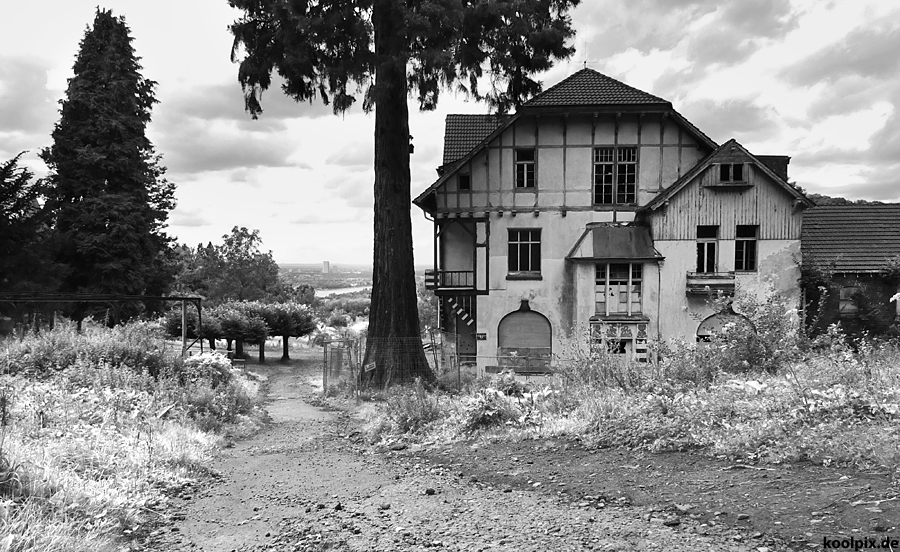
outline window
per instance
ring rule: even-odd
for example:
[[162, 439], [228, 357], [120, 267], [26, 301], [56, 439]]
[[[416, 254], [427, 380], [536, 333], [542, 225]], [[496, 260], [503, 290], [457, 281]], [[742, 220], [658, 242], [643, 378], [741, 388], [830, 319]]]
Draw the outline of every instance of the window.
[[599, 147], [594, 149], [594, 204], [608, 205], [613, 204], [636, 204], [637, 147]]
[[471, 190], [471, 180], [469, 174], [459, 174], [458, 177], [458, 189], [461, 191], [466, 191]]
[[515, 149], [515, 188], [534, 188], [536, 183], [535, 168], [535, 148], [524, 149], [524, 148]]
[[630, 315], [642, 312], [642, 264], [634, 263], [619, 263], [617, 264], [598, 264], [596, 268], [595, 291], [595, 312], [599, 315], [622, 314]]
[[859, 288], [855, 286], [845, 286], [841, 288], [839, 296], [839, 316], [844, 317], [855, 317], [858, 313], [858, 306], [853, 298], [860, 292]]
[[632, 323], [613, 324], [601, 323], [591, 324], [591, 349], [592, 353], [606, 354], [625, 361], [648, 362], [649, 358], [647, 347], [647, 325], [643, 323], [636, 324]]
[[697, 266], [696, 272], [701, 273], [713, 273], [717, 271], [717, 260], [716, 253], [718, 237], [718, 226], [712, 225], [702, 225], [697, 227]]
[[744, 181], [744, 168], [743, 164], [736, 163], [734, 164], [723, 164], [719, 165], [720, 172], [719, 177], [719, 182], [740, 182]]
[[535, 229], [521, 230], [511, 229], [509, 231], [508, 254], [508, 270], [510, 274], [521, 273], [535, 273], [539, 274], [541, 269], [541, 229]]
[[738, 225], [736, 231], [735, 254], [735, 271], [755, 271], [757, 267], [756, 259], [757, 253], [757, 226], [753, 225]]

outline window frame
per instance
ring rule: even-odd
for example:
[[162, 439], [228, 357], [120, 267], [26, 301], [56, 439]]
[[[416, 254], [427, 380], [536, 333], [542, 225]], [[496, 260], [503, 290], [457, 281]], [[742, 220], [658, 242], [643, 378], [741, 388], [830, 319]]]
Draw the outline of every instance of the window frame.
[[[643, 313], [644, 284], [644, 263], [635, 262], [635, 263], [595, 263], [594, 308], [595, 314], [599, 316], [621, 315], [625, 314], [629, 316]], [[627, 266], [628, 277], [626, 286], [626, 313], [618, 312], [610, 313], [610, 303], [609, 299], [612, 285], [622, 285], [611, 283], [614, 281], [621, 282], [622, 278], [613, 279], [611, 266]], [[603, 301], [597, 301], [602, 293]], [[603, 276], [601, 280], [601, 267], [603, 267]], [[603, 291], [599, 289], [602, 281]], [[635, 301], [634, 294], [639, 295]], [[602, 302], [603, 310], [599, 310]], [[634, 289], [636, 284], [638, 289]]]
[[[746, 168], [745, 163], [721, 163], [717, 166], [719, 167], [718, 176], [718, 181], [724, 183], [732, 183], [745, 182], [747, 181]], [[735, 168], [739, 168], [740, 175], [736, 179], [735, 174]]]
[[[635, 146], [594, 146], [592, 150], [592, 205], [597, 206], [632, 206], [637, 205], [638, 195], [638, 182], [639, 148]], [[608, 177], [609, 182], [598, 182], [598, 174], [603, 177]], [[601, 152], [609, 156], [599, 161]], [[598, 168], [604, 168], [602, 174], [598, 173]]]
[[838, 317], [843, 318], [856, 318], [859, 312], [859, 308], [852, 297], [860, 293], [860, 285], [844, 285], [839, 289], [838, 300]]
[[[542, 228], [508, 228], [507, 241], [507, 262], [508, 268], [507, 279], [541, 279], [542, 249]], [[527, 253], [527, 264], [522, 264], [523, 252]], [[537, 261], [533, 260], [536, 255]]]
[[[536, 171], [537, 159], [537, 150], [533, 147], [516, 147], [514, 150], [514, 190], [535, 190], [537, 186], [537, 175]], [[531, 152], [531, 159], [524, 159], [520, 160], [519, 155], [526, 152]]]
[[[650, 363], [650, 358], [648, 348], [648, 339], [644, 337], [638, 337], [638, 325], [626, 324], [631, 327], [626, 333], [621, 327], [617, 332], [614, 328], [611, 335], [605, 332], [607, 324], [602, 323], [591, 323], [589, 347], [592, 353], [605, 354], [626, 361], [640, 363]], [[631, 343], [631, 358], [627, 358], [628, 344]]]
[[[696, 243], [697, 245], [696, 272], [702, 274], [712, 274], [718, 272], [719, 263], [718, 262], [719, 249], [718, 245], [719, 241], [719, 225], [698, 225]], [[701, 228], [709, 229], [714, 227], [715, 231], [715, 237], [705, 236], [701, 237]], [[713, 252], [712, 259], [712, 271], [700, 269], [709, 267], [709, 252], [711, 246]], [[700, 262], [701, 248], [702, 248], [705, 262], [702, 268]]]
[[[759, 225], [737, 225], [735, 236], [735, 263], [734, 268], [736, 272], [757, 272], [758, 268], [758, 243]], [[752, 236], [741, 236], [741, 229], [752, 229]]]
[[460, 191], [471, 191], [471, 175], [468, 173], [459, 173], [457, 176], [457, 189]]

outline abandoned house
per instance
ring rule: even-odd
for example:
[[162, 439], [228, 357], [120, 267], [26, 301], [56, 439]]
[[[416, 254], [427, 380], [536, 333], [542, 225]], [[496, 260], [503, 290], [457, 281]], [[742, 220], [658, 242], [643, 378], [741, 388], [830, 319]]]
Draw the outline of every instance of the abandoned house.
[[547, 371], [553, 358], [568, 358], [574, 349], [597, 347], [640, 361], [647, 361], [647, 339], [700, 339], [722, 323], [723, 314], [712, 311], [710, 293], [781, 293], [800, 304], [799, 259], [802, 216], [813, 203], [787, 181], [788, 156], [755, 156], [734, 140], [718, 145], [674, 109], [671, 103], [590, 69], [582, 69], [524, 104], [512, 116], [449, 115], [446, 120], [443, 160], [438, 179], [413, 201], [434, 221], [435, 259], [425, 279], [440, 299], [442, 329], [457, 334], [459, 355], [481, 367], [510, 366], [523, 373]]
[[823, 205], [808, 210], [804, 213], [802, 236], [803, 291], [807, 305], [806, 320], [808, 325], [819, 331], [836, 322], [851, 336], [865, 331], [875, 335], [886, 333], [900, 316], [900, 300], [891, 303], [891, 297], [900, 292], [900, 204], [866, 205]]

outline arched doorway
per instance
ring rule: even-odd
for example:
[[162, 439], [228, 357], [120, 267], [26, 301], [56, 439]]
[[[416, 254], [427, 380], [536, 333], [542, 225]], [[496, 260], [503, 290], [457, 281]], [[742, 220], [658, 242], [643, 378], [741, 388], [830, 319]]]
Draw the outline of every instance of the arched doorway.
[[527, 301], [523, 301], [520, 309], [506, 315], [500, 322], [498, 328], [498, 343], [499, 363], [501, 367], [513, 369], [517, 372], [545, 372], [549, 370], [552, 351], [552, 329], [549, 320], [541, 314], [530, 309]]

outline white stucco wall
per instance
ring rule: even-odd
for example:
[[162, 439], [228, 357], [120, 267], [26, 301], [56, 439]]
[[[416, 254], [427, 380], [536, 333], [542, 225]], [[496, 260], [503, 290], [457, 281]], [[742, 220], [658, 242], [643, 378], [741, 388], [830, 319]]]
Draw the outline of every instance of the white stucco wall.
[[[687, 273], [696, 271], [696, 242], [687, 240], [662, 240], [655, 242], [655, 247], [665, 258], [661, 271], [661, 290], [659, 312], [659, 331], [664, 338], [675, 337], [690, 340], [695, 339], [697, 326], [705, 318], [716, 313], [710, 308], [708, 297], [686, 295]], [[788, 300], [789, 304], [799, 306], [800, 296], [798, 281], [800, 274], [796, 260], [799, 255], [800, 245], [799, 240], [759, 240], [757, 244], [758, 271], [752, 272], [739, 272], [735, 274], [735, 282], [738, 293], [756, 295], [761, 301], [774, 292]], [[734, 270], [734, 240], [719, 240], [719, 271], [726, 272]]]

